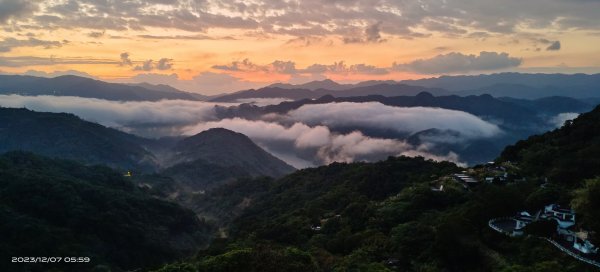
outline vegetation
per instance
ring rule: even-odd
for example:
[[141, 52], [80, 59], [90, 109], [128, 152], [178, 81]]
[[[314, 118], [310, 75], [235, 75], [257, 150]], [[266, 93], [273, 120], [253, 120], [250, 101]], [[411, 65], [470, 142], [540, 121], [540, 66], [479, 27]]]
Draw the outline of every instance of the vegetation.
[[33, 152], [41, 155], [66, 159], [70, 159], [89, 164], [102, 164], [117, 168], [147, 170], [155, 168], [154, 157], [141, 146], [144, 140], [138, 137], [94, 123], [85, 121], [71, 114], [59, 113], [43, 113], [22, 109], [0, 108], [0, 153], [17, 150]]
[[600, 107], [596, 107], [593, 111], [581, 115], [573, 121], [568, 121], [560, 128], [544, 134], [533, 136], [525, 140], [520, 141], [513, 145], [508, 147], [502, 153], [498, 161], [510, 161], [518, 164], [525, 174], [532, 176], [545, 177], [553, 181], [571, 185], [576, 187], [581, 185], [584, 179], [593, 178], [600, 175], [600, 136]]
[[92, 262], [79, 264], [63, 263], [45, 264], [0, 262], [0, 271], [46, 271], [53, 268], [63, 271], [84, 271], [103, 267], [118, 271], [152, 267], [193, 253], [207, 242], [214, 229], [198, 220], [193, 213], [174, 204], [151, 197], [141, 191], [119, 173], [102, 166], [86, 166], [70, 161], [54, 160], [20, 152], [13, 152], [0, 156], [0, 234], [0, 254], [2, 260], [9, 260], [12, 256], [89, 257]]
[[[105, 167], [80, 165], [72, 162], [47, 159], [24, 153], [11, 153], [0, 157], [0, 233], [8, 233], [0, 239], [0, 253], [4, 256], [47, 256], [61, 255], [90, 256], [95, 262], [86, 266], [55, 266], [59, 269], [87, 270], [104, 264], [114, 270], [144, 268], [162, 272], [181, 271], [509, 271], [594, 271], [594, 268], [563, 253], [539, 237], [552, 237], [555, 222], [539, 222], [525, 227], [528, 237], [510, 238], [488, 228], [488, 219], [513, 215], [522, 210], [535, 211], [550, 203], [573, 206], [577, 213], [578, 226], [600, 234], [600, 177], [600, 162], [597, 156], [600, 149], [600, 107], [557, 130], [522, 141], [506, 149], [497, 161], [507, 174], [506, 182], [485, 183], [466, 188], [449, 176], [464, 170], [449, 162], [435, 162], [421, 158], [393, 157], [377, 163], [336, 163], [322, 167], [300, 170], [281, 178], [246, 178], [217, 186], [212, 190], [183, 198], [199, 215], [218, 222], [220, 237], [213, 240], [210, 246], [189, 257], [215, 230], [190, 212], [155, 198], [170, 198], [176, 190], [173, 179], [154, 174], [131, 178], [142, 188], [138, 188], [119, 174]], [[469, 174], [479, 179], [486, 177], [486, 165], [467, 170]], [[36, 271], [49, 266], [27, 265], [18, 268]], [[161, 268], [160, 264], [188, 256]]]
[[[295, 249], [299, 254], [291, 255], [279, 254], [276, 260], [284, 259], [283, 263], [305, 263], [309, 255], [315, 266], [305, 271], [592, 271], [591, 267], [581, 263], [557, 250], [550, 244], [533, 236], [513, 239], [493, 231], [486, 225], [490, 218], [512, 215], [529, 205], [536, 206], [563, 199], [568, 202], [571, 198], [569, 193], [552, 194], [558, 190], [552, 185], [542, 189], [537, 181], [526, 181], [509, 185], [485, 184], [466, 190], [456, 182], [440, 178], [461, 170], [451, 163], [427, 161], [421, 158], [399, 157], [376, 163], [332, 164], [328, 166], [298, 171], [274, 182], [246, 183], [257, 190], [246, 189], [253, 202], [233, 220], [229, 238], [215, 240], [209, 248], [189, 260], [163, 267], [161, 271], [217, 271], [222, 268], [231, 271], [248, 271], [269, 254], [256, 252], [280, 252], [284, 249]], [[430, 182], [443, 180], [444, 191], [433, 191]], [[546, 231], [548, 226], [543, 225], [531, 229], [538, 232]], [[269, 263], [272, 270], [280, 263]], [[260, 194], [258, 187], [267, 191]], [[243, 201], [239, 195], [235, 199]]]

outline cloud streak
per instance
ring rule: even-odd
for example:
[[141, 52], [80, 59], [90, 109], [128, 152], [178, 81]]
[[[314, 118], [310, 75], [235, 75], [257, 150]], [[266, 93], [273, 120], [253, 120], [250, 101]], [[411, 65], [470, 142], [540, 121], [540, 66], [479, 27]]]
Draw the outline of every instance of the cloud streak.
[[86, 120], [99, 123], [103, 125], [122, 129], [133, 132], [138, 132], [136, 128], [166, 128], [172, 133], [177, 133], [177, 127], [183, 126], [206, 120], [211, 120], [214, 116], [214, 104], [193, 101], [179, 100], [165, 100], [154, 102], [147, 101], [141, 102], [125, 102], [111, 101], [99, 99], [74, 97], [40, 96], [0, 95], [0, 106], [18, 108], [24, 107], [35, 111], [50, 112], [63, 112], [72, 113]]
[[423, 74], [429, 74], [460, 73], [476, 71], [487, 71], [518, 67], [523, 63], [522, 58], [510, 57], [508, 53], [487, 52], [483, 51], [476, 55], [467, 55], [455, 52], [447, 54], [439, 55], [429, 59], [419, 59], [408, 63], [400, 64], [394, 63], [392, 69], [399, 71], [411, 71]]

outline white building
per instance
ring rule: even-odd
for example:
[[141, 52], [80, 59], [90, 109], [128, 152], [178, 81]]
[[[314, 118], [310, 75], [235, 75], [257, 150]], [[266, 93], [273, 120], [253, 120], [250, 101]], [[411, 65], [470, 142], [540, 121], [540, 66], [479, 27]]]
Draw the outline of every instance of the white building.
[[543, 218], [552, 219], [556, 220], [559, 225], [559, 227], [565, 229], [575, 225], [575, 212], [571, 209], [564, 209], [559, 206], [560, 205], [554, 204], [549, 205], [545, 206], [543, 215], [542, 216]]

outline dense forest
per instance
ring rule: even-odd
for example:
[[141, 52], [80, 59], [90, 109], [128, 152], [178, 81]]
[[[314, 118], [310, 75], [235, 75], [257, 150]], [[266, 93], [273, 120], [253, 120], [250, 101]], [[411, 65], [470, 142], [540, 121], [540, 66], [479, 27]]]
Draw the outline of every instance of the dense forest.
[[[73, 161], [54, 160], [23, 152], [11, 152], [0, 156], [0, 255], [3, 260], [0, 264], [0, 271], [47, 271], [51, 269], [74, 271], [121, 271], [152, 267], [194, 253], [196, 249], [205, 245], [213, 231], [212, 227], [198, 219], [192, 212], [172, 203], [156, 199], [143, 192], [123, 175], [103, 166], [84, 166]], [[77, 257], [89, 257], [92, 261], [78, 264], [66, 263], [11, 263], [9, 258], [18, 256]]]
[[590, 112], [582, 114], [577, 118], [571, 121], [567, 121], [562, 127], [541, 135], [536, 135], [505, 148], [498, 160], [503, 161], [512, 161], [518, 163], [527, 174], [537, 176], [545, 176], [554, 181], [577, 186], [581, 185], [584, 179], [600, 175], [600, 134], [600, 106]]
[[234, 208], [244, 201], [252, 203], [233, 221], [228, 238], [215, 239], [210, 247], [188, 260], [168, 265], [158, 271], [165, 271], [593, 271], [589, 267], [562, 253], [545, 241], [534, 237], [510, 238], [493, 231], [486, 225], [490, 218], [511, 215], [525, 208], [539, 208], [550, 201], [569, 202], [571, 195], [563, 193], [559, 185], [542, 188], [535, 182], [524, 182], [507, 186], [487, 184], [468, 190], [453, 182], [446, 182], [444, 192], [432, 190], [429, 182], [459, 169], [451, 164], [400, 157], [373, 164], [360, 163], [348, 164], [335, 164], [319, 168], [302, 170], [277, 181], [260, 180], [230, 184], [226, 190], [211, 196], [215, 204], [229, 198], [230, 192], [247, 193], [244, 197], [236, 196], [237, 204], [224, 204]]

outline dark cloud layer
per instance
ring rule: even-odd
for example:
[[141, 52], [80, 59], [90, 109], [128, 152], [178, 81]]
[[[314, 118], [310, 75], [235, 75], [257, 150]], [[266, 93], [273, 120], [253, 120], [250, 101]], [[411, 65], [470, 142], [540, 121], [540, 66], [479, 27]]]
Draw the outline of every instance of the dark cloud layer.
[[597, 12], [600, 8], [600, 1], [531, 0], [527, 1], [509, 0], [500, 2], [489, 0], [432, 0], [410, 1], [375, 0], [326, 1], [318, 0], [289, 1], [271, 0], [244, 1], [234, 0], [173, 0], [105, 1], [83, 0], [55, 1], [11, 0], [0, 0], [0, 22], [10, 21], [26, 28], [84, 28], [96, 30], [137, 30], [155, 27], [177, 29], [200, 33], [212, 28], [228, 28], [256, 30], [270, 34], [285, 34], [301, 37], [333, 34], [345, 37], [347, 42], [381, 42], [383, 34], [406, 38], [423, 37], [432, 31], [452, 35], [470, 36], [475, 33], [516, 33], [523, 27], [542, 29], [548, 27], [564, 30], [579, 29], [596, 30], [600, 22]]
[[37, 9], [37, 5], [32, 1], [18, 0], [0, 0], [0, 23], [4, 23], [11, 19], [25, 18], [32, 14], [32, 12]]

